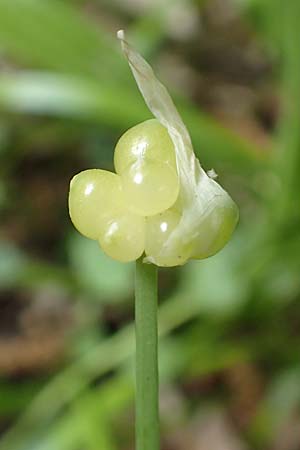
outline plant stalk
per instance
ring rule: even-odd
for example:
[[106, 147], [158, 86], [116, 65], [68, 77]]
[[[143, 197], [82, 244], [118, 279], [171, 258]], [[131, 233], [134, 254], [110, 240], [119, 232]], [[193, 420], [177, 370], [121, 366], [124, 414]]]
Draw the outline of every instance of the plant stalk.
[[150, 264], [143, 264], [141, 257], [136, 263], [135, 302], [136, 353], [136, 450], [159, 450], [159, 404], [158, 399], [159, 395], [158, 380], [158, 344], [157, 321], [157, 266]]

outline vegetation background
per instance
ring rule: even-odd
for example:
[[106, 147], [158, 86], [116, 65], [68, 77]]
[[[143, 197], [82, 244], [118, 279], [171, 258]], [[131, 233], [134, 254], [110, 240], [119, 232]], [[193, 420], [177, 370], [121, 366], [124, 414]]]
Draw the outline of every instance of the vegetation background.
[[0, 450], [129, 450], [134, 448], [133, 307], [133, 265], [110, 261], [93, 242], [80, 236], [73, 228], [68, 217], [67, 199], [70, 177], [85, 168], [111, 168], [114, 143], [127, 128], [150, 117], [130, 73], [115, 36], [117, 29], [125, 28], [129, 39], [152, 64], [162, 81], [169, 87], [192, 135], [195, 150], [206, 170], [214, 168], [221, 182], [240, 206], [241, 221], [231, 243], [213, 259], [191, 262], [182, 268], [160, 270], [160, 334], [161, 421], [163, 450], [243, 450], [247, 449], [294, 450], [300, 449], [300, 174], [300, 1], [271, 0], [0, 0], [0, 431]]

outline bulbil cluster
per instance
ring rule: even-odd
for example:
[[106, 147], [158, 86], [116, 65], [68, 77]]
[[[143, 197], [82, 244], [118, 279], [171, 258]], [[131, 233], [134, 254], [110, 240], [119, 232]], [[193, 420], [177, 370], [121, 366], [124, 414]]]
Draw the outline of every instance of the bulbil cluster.
[[69, 205], [70, 216], [74, 225], [80, 233], [89, 238], [99, 241], [101, 247], [110, 257], [123, 262], [133, 261], [140, 257], [144, 252], [150, 256], [158, 252], [180, 218], [180, 212], [169, 209], [177, 201], [179, 190], [179, 179], [177, 171], [174, 145], [166, 129], [155, 118], [144, 122], [130, 129], [121, 137], [116, 146], [114, 156], [114, 162], [116, 173], [98, 169], [86, 170], [74, 176], [70, 184]]
[[178, 175], [174, 145], [165, 127], [155, 118], [137, 125], [130, 129], [121, 137], [116, 146], [114, 156], [115, 173], [98, 169], [86, 170], [74, 176], [70, 184], [69, 205], [70, 216], [74, 225], [81, 234], [98, 242], [105, 253], [118, 261], [127, 262], [136, 260], [145, 252], [146, 256], [160, 266], [174, 266], [183, 264], [190, 258], [202, 259], [214, 254], [226, 244], [236, 224], [236, 208], [215, 208], [201, 223], [196, 233], [184, 236], [180, 239], [175, 252], [166, 251], [169, 237], [179, 224], [182, 216], [182, 205], [179, 196], [180, 180]]

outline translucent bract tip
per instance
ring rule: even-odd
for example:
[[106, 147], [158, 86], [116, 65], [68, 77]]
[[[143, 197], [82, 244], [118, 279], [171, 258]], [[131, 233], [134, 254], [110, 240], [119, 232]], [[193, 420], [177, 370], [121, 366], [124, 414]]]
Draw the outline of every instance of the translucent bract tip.
[[125, 38], [125, 34], [124, 30], [120, 29], [122, 30], [118, 30], [117, 33], [117, 38], [121, 40], [124, 40]]

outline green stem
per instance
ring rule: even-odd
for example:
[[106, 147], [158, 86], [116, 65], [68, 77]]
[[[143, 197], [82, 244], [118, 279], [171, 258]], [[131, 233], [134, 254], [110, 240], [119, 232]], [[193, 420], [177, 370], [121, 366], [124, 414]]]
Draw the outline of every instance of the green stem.
[[159, 424], [158, 401], [158, 358], [157, 343], [158, 339], [157, 334], [157, 266], [150, 264], [143, 264], [141, 257], [136, 263], [135, 307], [136, 345], [136, 450], [159, 450]]

